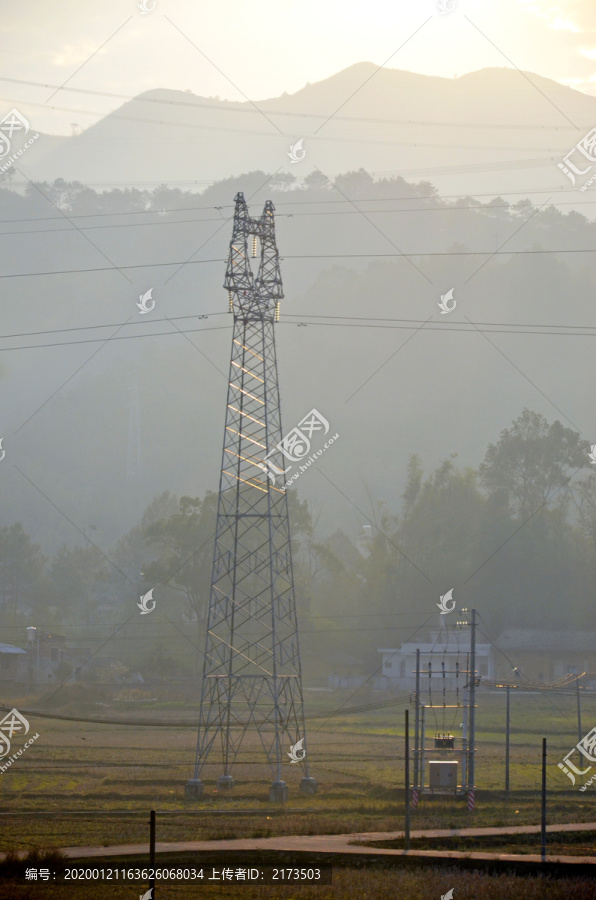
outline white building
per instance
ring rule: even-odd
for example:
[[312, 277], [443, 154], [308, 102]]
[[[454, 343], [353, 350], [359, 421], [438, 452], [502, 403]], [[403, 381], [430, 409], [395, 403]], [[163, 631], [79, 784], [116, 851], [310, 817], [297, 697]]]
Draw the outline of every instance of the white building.
[[[470, 629], [446, 629], [441, 619], [441, 627], [430, 631], [430, 639], [426, 642], [405, 642], [397, 649], [380, 649], [383, 659], [382, 673], [388, 687], [411, 691], [415, 691], [416, 651], [420, 650], [420, 693], [422, 698], [431, 686], [433, 694], [444, 690], [463, 690], [466, 680], [465, 673], [469, 666], [470, 642], [471, 638]], [[493, 648], [490, 644], [476, 641], [476, 670], [481, 679], [494, 680], [495, 672]]]
[[27, 667], [28, 653], [23, 649], [16, 646], [3, 643], [0, 643], [0, 681], [19, 681], [24, 680], [27, 676]]

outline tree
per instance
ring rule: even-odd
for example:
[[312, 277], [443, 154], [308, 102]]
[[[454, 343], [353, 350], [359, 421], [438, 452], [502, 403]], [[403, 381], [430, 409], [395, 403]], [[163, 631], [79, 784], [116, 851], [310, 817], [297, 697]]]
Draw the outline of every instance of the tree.
[[408, 469], [408, 476], [406, 486], [402, 495], [404, 506], [404, 512], [406, 515], [410, 512], [414, 505], [421, 489], [423, 472], [418, 454], [414, 454], [409, 458]]
[[25, 532], [21, 523], [17, 523], [11, 526], [0, 527], [0, 601], [3, 611], [12, 617], [20, 613], [29, 614], [37, 607], [41, 605], [47, 585], [43, 579], [47, 560], [39, 545], [32, 542], [30, 536]]
[[151, 525], [174, 514], [179, 508], [179, 500], [177, 496], [165, 491], [154, 497], [145, 510], [139, 523], [131, 528], [110, 551], [108, 555], [113, 564], [110, 568], [103, 589], [103, 600], [109, 603], [126, 604], [137, 603], [141, 594], [149, 588], [144, 587], [147, 578], [148, 567], [155, 559], [155, 548], [151, 549], [147, 544], [146, 531]]
[[[438, 601], [438, 593], [443, 593], [451, 587], [462, 585], [469, 576], [489, 554], [487, 549], [496, 542], [487, 535], [487, 531], [494, 535], [500, 525], [498, 521], [488, 522], [487, 501], [479, 491], [477, 473], [469, 468], [458, 470], [453, 459], [444, 460], [434, 472], [424, 479], [419, 461], [415, 455], [410, 461], [401, 514], [395, 527], [383, 528], [389, 540], [385, 541], [384, 553], [389, 555], [384, 564], [392, 570], [390, 577], [393, 585], [393, 608], [404, 613], [415, 607], [435, 612], [429, 600]], [[376, 539], [369, 562], [373, 579], [377, 552]]]
[[534, 513], [550, 498], [556, 496], [558, 503], [564, 504], [569, 496], [569, 482], [573, 474], [587, 463], [588, 442], [581, 439], [579, 433], [563, 426], [558, 420], [550, 424], [541, 414], [525, 409], [510, 428], [502, 430], [498, 443], [489, 445], [479, 470], [482, 483], [494, 500], [507, 506], [513, 515], [523, 520]]
[[[144, 538], [147, 547], [159, 555], [144, 567], [145, 581], [148, 585], [158, 583], [181, 592], [186, 596], [188, 617], [196, 619], [199, 640], [202, 636], [202, 625], [207, 615], [209, 605], [218, 495], [209, 491], [203, 500], [186, 496], [181, 498], [177, 510], [145, 527]], [[295, 567], [296, 593], [302, 600], [302, 606], [308, 606], [312, 596], [314, 579], [317, 569], [316, 557], [317, 548], [312, 539], [313, 528], [311, 515], [306, 501], [300, 502], [291, 492], [289, 502], [293, 552]]]
[[340, 175], [335, 178], [334, 183], [340, 192], [345, 193], [351, 199], [370, 196], [370, 191], [374, 184], [374, 180], [371, 175], [361, 168], [357, 171], [353, 171]]
[[4, 181], [6, 185], [9, 189], [12, 189], [12, 185], [10, 183], [14, 177], [16, 173], [16, 168], [12, 167], [3, 173], [0, 173], [0, 182]]
[[329, 180], [323, 173], [318, 170], [312, 170], [304, 179], [303, 185], [306, 189], [319, 190], [330, 190], [331, 186], [331, 182]]
[[85, 547], [78, 546], [70, 547], [63, 545], [53, 558], [50, 569], [50, 596], [52, 604], [56, 607], [62, 617], [87, 610], [95, 598], [99, 585], [107, 578], [108, 570], [105, 558], [97, 548], [90, 544]]
[[590, 541], [596, 551], [596, 479], [594, 473], [591, 476], [579, 482], [577, 489], [577, 493], [579, 501], [579, 507], [580, 523], [585, 535]]
[[272, 190], [279, 191], [286, 191], [290, 189], [292, 184], [296, 182], [296, 177], [290, 173], [277, 173], [270, 179], [268, 184]]
[[160, 583], [183, 592], [187, 600], [189, 616], [196, 619], [199, 632], [208, 609], [217, 503], [217, 495], [209, 491], [203, 500], [186, 496], [180, 499], [178, 510], [169, 516], [162, 518], [145, 528], [144, 535], [147, 546], [159, 552], [158, 558], [145, 566], [144, 575], [147, 583]]

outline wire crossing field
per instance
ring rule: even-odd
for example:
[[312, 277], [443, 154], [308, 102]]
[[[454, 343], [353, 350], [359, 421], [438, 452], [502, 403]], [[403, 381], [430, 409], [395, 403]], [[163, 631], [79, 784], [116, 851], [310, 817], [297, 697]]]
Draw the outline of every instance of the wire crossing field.
[[[93, 724], [30, 716], [31, 725], [41, 737], [0, 779], [2, 794], [0, 850], [148, 843], [148, 809], [157, 809], [157, 842], [401, 830], [404, 822], [403, 774], [404, 770], [403, 712], [408, 698], [395, 698], [395, 705], [375, 710], [365, 708], [391, 699], [390, 695], [359, 692], [355, 699], [348, 691], [311, 697], [307, 714], [321, 714], [309, 720], [309, 747], [312, 768], [320, 784], [318, 795], [306, 798], [298, 794], [298, 777], [289, 761], [283, 773], [290, 786], [290, 801], [281, 808], [269, 804], [269, 776], [255, 739], [249, 740], [238, 767], [236, 787], [231, 793], [216, 793], [217, 766], [205, 773], [206, 796], [198, 803], [184, 801], [184, 785], [194, 760], [196, 712], [185, 705], [155, 703], [150, 711], [98, 706], [95, 698], [81, 698], [78, 688], [55, 712], [79, 718], [122, 716], [125, 724]], [[412, 811], [412, 829], [539, 824], [541, 736], [548, 736], [548, 823], [594, 821], [596, 810], [591, 787], [584, 794], [573, 788], [556, 765], [578, 740], [574, 695], [517, 695], [511, 698], [511, 794], [504, 794], [505, 696], [480, 692], [478, 702], [476, 809], [469, 813], [464, 798], [423, 797], [420, 808]], [[275, 896], [323, 900], [385, 900], [439, 897], [453, 887], [456, 900], [478, 898], [593, 900], [593, 882], [582, 878], [549, 878], [426, 867], [422, 870], [361, 866], [350, 862], [334, 871], [332, 887], [243, 885], [241, 895], [248, 900]], [[4, 883], [0, 872], [0, 900], [72, 896], [71, 886]], [[549, 840], [553, 852], [569, 855], [596, 855], [592, 832], [553, 835]], [[489, 849], [539, 853], [540, 836], [535, 835], [497, 838]], [[159, 899], [196, 896], [196, 886], [159, 885]], [[596, 720], [596, 697], [582, 696], [583, 731], [587, 732]], [[204, 884], [202, 894], [237, 898], [238, 886]], [[24, 710], [43, 706], [33, 698], [13, 697], [10, 703]], [[114, 885], [109, 892], [116, 900], [130, 896], [132, 885]], [[77, 885], [77, 898], [96, 897], [99, 886]], [[446, 846], [445, 840], [419, 839], [419, 850]], [[333, 712], [357, 704], [362, 711], [345, 716]], [[162, 725], [140, 726], [133, 719], [141, 715]], [[456, 849], [472, 852], [478, 844], [461, 840]]]
[[[118, 710], [124, 725], [104, 725], [31, 716], [31, 726], [40, 734], [39, 740], [0, 777], [3, 822], [1, 850], [136, 842], [148, 840], [147, 810], [157, 809], [159, 841], [167, 841], [366, 831], [394, 831], [403, 827], [403, 705], [351, 715], [312, 719], [309, 730], [310, 763], [321, 786], [317, 795], [306, 798], [298, 794], [298, 777], [288, 759], [283, 771], [290, 788], [290, 800], [282, 807], [271, 806], [268, 794], [269, 776], [254, 735], [240, 758], [235, 789], [229, 793], [216, 792], [217, 766], [208, 767], [205, 774], [206, 796], [199, 802], [184, 801], [184, 784], [194, 761], [194, 713], [161, 703], [150, 708], [155, 721], [188, 719], [188, 727], [156, 727], [133, 725], [135, 713]], [[512, 698], [511, 794], [504, 793], [504, 696], [480, 692], [478, 703], [476, 810], [470, 814], [463, 799], [424, 796], [419, 809], [412, 811], [412, 829], [539, 824], [540, 737], [548, 737], [548, 823], [592, 821], [596, 813], [591, 787], [582, 794], [556, 766], [578, 740], [574, 696], [566, 695], [523, 694]], [[312, 702], [307, 712], [324, 712], [355, 704], [348, 693], [337, 692]], [[79, 700], [67, 713], [82, 718], [113, 714], [99, 706], [86, 705]], [[582, 696], [583, 729], [586, 733], [596, 720], [596, 697]], [[358, 701], [378, 702], [379, 694], [360, 695]], [[15, 698], [23, 709], [34, 706], [31, 698]], [[538, 841], [532, 839], [528, 846], [535, 849]]]

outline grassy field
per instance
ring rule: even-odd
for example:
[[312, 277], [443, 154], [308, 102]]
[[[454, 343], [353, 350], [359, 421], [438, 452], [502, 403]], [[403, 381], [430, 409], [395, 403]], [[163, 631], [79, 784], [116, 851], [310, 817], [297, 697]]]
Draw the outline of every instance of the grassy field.
[[[221, 770], [215, 762], [203, 773], [208, 791], [199, 804], [184, 801], [184, 784], [193, 771], [195, 728], [135, 726], [135, 716], [153, 721], [194, 720], [188, 706], [160, 703], [147, 708], [119, 703], [106, 707], [76, 691], [55, 712], [82, 717], [122, 717], [126, 725], [105, 725], [30, 716], [32, 728], [40, 737], [0, 778], [2, 796], [0, 850], [21, 850], [148, 841], [148, 809], [157, 810], [157, 841], [200, 840], [292, 834], [313, 834], [400, 830], [403, 826], [403, 706], [354, 715], [313, 718], [308, 724], [310, 762], [320, 790], [313, 798], [298, 794], [300, 767], [284, 764], [284, 776], [290, 787], [290, 799], [284, 808], [272, 808], [267, 796], [271, 779], [254, 738], [243, 750], [235, 770], [236, 786], [231, 793], [216, 793], [215, 782]], [[582, 793], [573, 788], [556, 765], [578, 740], [573, 696], [520, 695], [512, 697], [511, 793], [504, 794], [504, 695], [480, 693], [477, 716], [476, 810], [468, 812], [464, 798], [424, 798], [419, 809], [412, 811], [412, 829], [539, 824], [541, 738], [548, 737], [548, 822], [596, 821], [593, 787]], [[424, 896], [414, 873], [381, 873], [373, 893], [350, 893], [355, 883], [344, 872], [331, 894], [327, 888], [293, 887], [291, 896], [344, 897]], [[308, 696], [308, 713], [386, 699], [385, 693], [359, 694], [351, 700], [348, 691]], [[596, 697], [582, 697], [583, 733], [596, 724]], [[3, 703], [23, 710], [41, 707], [39, 699], [3, 696]], [[451, 711], [450, 720], [427, 724], [427, 734], [459, 726]], [[518, 852], [537, 852], [538, 836], [514, 842]], [[269, 893], [248, 893], [254, 888], [242, 888], [244, 897], [274, 896], [275, 888], [255, 888]], [[414, 879], [404, 895], [396, 880], [401, 877]], [[594, 843], [592, 835], [584, 835], [578, 845], [586, 848]], [[575, 838], [560, 839], [557, 847], [573, 847]], [[523, 897], [548, 896], [537, 889]], [[175, 896], [162, 885], [159, 896]], [[456, 900], [473, 893], [463, 887]], [[504, 895], [482, 890], [486, 897]], [[548, 897], [564, 896], [549, 889]]]
[[[506, 854], [517, 854], [540, 853], [539, 836], [535, 835], [529, 839], [527, 835], [509, 835], [505, 836], [475, 836], [436, 838], [417, 837], [415, 844], [417, 850], [459, 851], [464, 853], [479, 852]], [[547, 837], [548, 855], [553, 856], [596, 856], [596, 832], [550, 832]], [[404, 840], [399, 839], [384, 841], [358, 841], [357, 843], [367, 846], [404, 849]]]

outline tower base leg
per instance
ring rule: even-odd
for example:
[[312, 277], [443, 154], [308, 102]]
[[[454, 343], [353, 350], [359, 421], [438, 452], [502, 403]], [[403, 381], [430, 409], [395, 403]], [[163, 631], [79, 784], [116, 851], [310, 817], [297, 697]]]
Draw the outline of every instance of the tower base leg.
[[287, 784], [283, 781], [276, 781], [271, 784], [269, 795], [269, 801], [275, 803], [285, 803], [288, 799], [289, 793]]
[[200, 800], [203, 794], [203, 781], [200, 779], [190, 779], [185, 786], [185, 800]]
[[300, 784], [300, 793], [304, 795], [313, 795], [317, 793], [317, 780], [313, 777], [302, 777]]
[[217, 786], [219, 790], [225, 791], [230, 790], [234, 787], [234, 778], [230, 775], [223, 775], [218, 778]]

